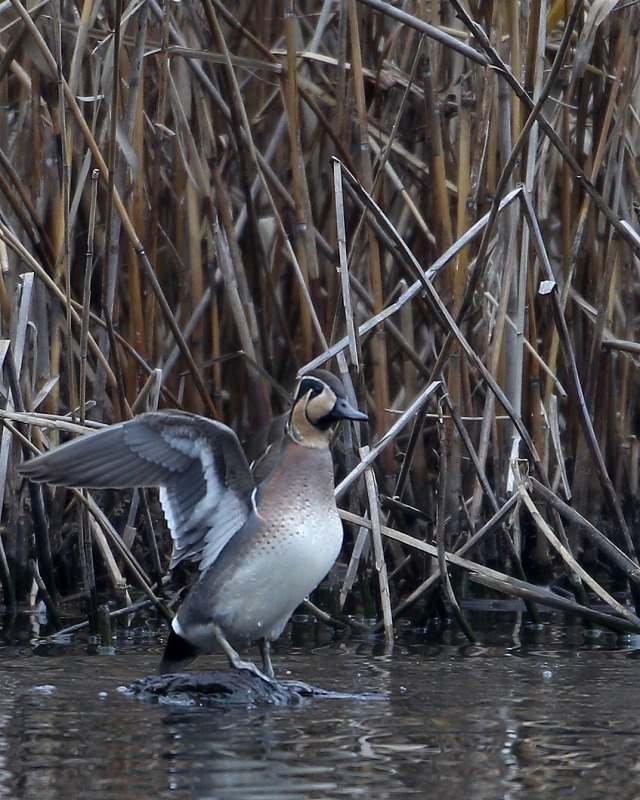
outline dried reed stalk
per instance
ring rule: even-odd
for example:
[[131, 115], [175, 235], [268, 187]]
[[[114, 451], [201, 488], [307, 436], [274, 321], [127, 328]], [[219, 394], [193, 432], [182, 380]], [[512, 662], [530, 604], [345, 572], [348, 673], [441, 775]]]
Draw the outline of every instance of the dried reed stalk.
[[[640, 607], [634, 522], [640, 510], [640, 450], [636, 435], [639, 353], [636, 337], [640, 239], [638, 235], [640, 91], [639, 12], [637, 6], [574, 2], [408, 3], [401, 9], [384, 0], [302, 1], [285, 6], [215, 0], [174, 4], [61, 4], [28, 8], [14, 0], [0, 15], [0, 301], [4, 403], [0, 466], [5, 487], [0, 577], [5, 604], [24, 601], [35, 575], [55, 606], [57, 589], [72, 595], [79, 587], [62, 585], [47, 549], [62, 553], [65, 492], [26, 495], [15, 476], [14, 422], [52, 424], [52, 441], [68, 436], [72, 419], [93, 415], [111, 422], [158, 403], [222, 417], [245, 438], [287, 406], [272, 386], [291, 386], [297, 372], [334, 362], [372, 418], [367, 455], [358, 463], [359, 433], [342, 437], [337, 495], [357, 533], [347, 539], [341, 602], [358, 607], [358, 587], [377, 575], [384, 628], [418, 602], [427, 609], [446, 562], [476, 572], [486, 587], [540, 602], [555, 602], [525, 579], [534, 570], [568, 577], [583, 606], [588, 586], [612, 608], [604, 615], [584, 609], [585, 618], [635, 631], [637, 617], [612, 605], [607, 570], [581, 563], [587, 536]], [[105, 583], [125, 604], [125, 580], [168, 612], [154, 589], [168, 558], [168, 542], [155, 546], [154, 505], [136, 500], [123, 514], [120, 532], [90, 505], [91, 522], [72, 552], [85, 557], [84, 591]], [[361, 518], [355, 483], [367, 470], [372, 523]], [[513, 461], [526, 461], [536, 480], [516, 485]], [[447, 465], [446, 498], [437, 498], [439, 448]], [[475, 560], [462, 563], [452, 551], [466, 536]], [[433, 414], [436, 394], [442, 404], [444, 438], [439, 440]], [[43, 539], [45, 506], [55, 523], [50, 542]], [[140, 516], [147, 522], [147, 538], [134, 535]], [[28, 564], [31, 536], [37, 544], [35, 568]], [[433, 571], [438, 552], [428, 542], [439, 538], [441, 571]], [[10, 350], [20, 384], [10, 386]], [[504, 571], [486, 572], [485, 560], [498, 562]], [[47, 439], [32, 429], [33, 441], [44, 447]], [[385, 532], [384, 513], [398, 533]]]

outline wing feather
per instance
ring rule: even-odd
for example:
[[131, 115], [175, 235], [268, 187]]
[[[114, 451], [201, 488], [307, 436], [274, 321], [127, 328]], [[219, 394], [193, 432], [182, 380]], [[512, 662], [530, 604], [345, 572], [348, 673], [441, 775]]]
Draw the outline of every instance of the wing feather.
[[124, 488], [159, 486], [161, 503], [173, 540], [171, 568], [187, 557], [199, 561], [199, 570], [204, 571], [213, 563], [226, 544], [245, 522], [251, 510], [250, 496], [255, 485], [245, 456], [237, 438], [231, 429], [221, 423], [181, 412], [152, 412], [74, 440], [23, 464], [19, 472], [35, 481], [92, 488]]

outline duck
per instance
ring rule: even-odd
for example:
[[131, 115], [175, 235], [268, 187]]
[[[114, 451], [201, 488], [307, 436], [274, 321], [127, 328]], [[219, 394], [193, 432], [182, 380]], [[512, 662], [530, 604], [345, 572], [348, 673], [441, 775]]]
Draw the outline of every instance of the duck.
[[[18, 472], [32, 481], [75, 487], [118, 489], [156, 487], [173, 543], [169, 570], [188, 558], [197, 564], [198, 575], [173, 618], [158, 671], [162, 675], [178, 673], [198, 656], [221, 648], [232, 667], [272, 681], [275, 675], [270, 655], [271, 642], [279, 637], [296, 607], [319, 585], [334, 564], [342, 548], [343, 530], [334, 497], [334, 468], [329, 444], [335, 425], [343, 420], [366, 422], [369, 417], [349, 403], [342, 381], [328, 370], [314, 370], [300, 377], [280, 441], [272, 445], [256, 479], [235, 432], [221, 422], [179, 410], [148, 412], [73, 440], [23, 463]], [[258, 642], [263, 669], [240, 656], [234, 645]]]

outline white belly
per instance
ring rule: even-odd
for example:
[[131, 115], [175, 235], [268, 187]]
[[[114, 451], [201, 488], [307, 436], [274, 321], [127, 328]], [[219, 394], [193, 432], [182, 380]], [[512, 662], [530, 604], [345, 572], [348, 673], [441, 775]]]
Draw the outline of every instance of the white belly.
[[219, 626], [230, 641], [254, 641], [261, 638], [274, 639], [279, 636], [295, 608], [309, 595], [326, 575], [339, 555], [343, 539], [342, 524], [334, 501], [331, 458], [328, 450], [315, 450], [289, 443], [283, 452], [280, 467], [263, 482], [253, 500], [254, 508], [242, 529], [235, 534], [189, 594], [178, 613], [178, 623], [189, 641], [205, 652], [213, 645], [213, 625]]
[[260, 559], [248, 558], [236, 565], [231, 580], [219, 575], [216, 596], [215, 620], [230, 638], [252, 641], [262, 637], [273, 639], [279, 636], [296, 607], [310, 594], [328, 573], [339, 554], [343, 539], [342, 524], [335, 511], [315, 526], [307, 525], [303, 530], [297, 524], [289, 536], [285, 533], [255, 547], [261, 548]]

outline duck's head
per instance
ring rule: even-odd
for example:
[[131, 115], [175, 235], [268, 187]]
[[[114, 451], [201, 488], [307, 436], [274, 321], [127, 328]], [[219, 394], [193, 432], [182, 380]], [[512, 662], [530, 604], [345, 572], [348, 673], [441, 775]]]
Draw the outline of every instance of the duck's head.
[[340, 379], [326, 370], [315, 370], [301, 377], [297, 388], [287, 427], [292, 438], [309, 446], [326, 445], [332, 427], [342, 419], [361, 421], [368, 421], [368, 416], [355, 408], [348, 402], [345, 389]]

